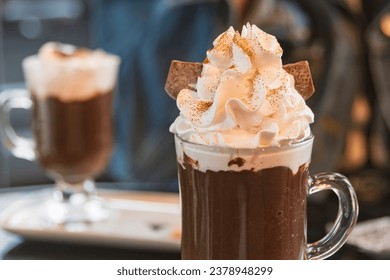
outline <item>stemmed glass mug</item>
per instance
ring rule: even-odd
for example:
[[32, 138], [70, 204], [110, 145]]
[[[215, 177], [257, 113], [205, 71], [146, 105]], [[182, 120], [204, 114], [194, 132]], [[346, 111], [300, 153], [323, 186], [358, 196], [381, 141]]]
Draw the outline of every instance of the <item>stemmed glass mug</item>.
[[[113, 132], [112, 99], [115, 87], [120, 60], [117, 56], [100, 51], [91, 51], [57, 43], [48, 43], [53, 50], [44, 57], [40, 54], [30, 56], [24, 59], [22, 64], [25, 78], [29, 90], [19, 89], [11, 89], [3, 91], [0, 96], [0, 134], [2, 142], [11, 152], [14, 156], [32, 161], [36, 159], [49, 176], [55, 180], [55, 189], [52, 196], [43, 206], [44, 220], [57, 224], [98, 222], [109, 217], [109, 211], [105, 202], [96, 195], [94, 178], [105, 168], [109, 160], [113, 146]], [[22, 137], [16, 134], [10, 123], [10, 111], [15, 108], [24, 109], [32, 109], [32, 125], [33, 139]]]

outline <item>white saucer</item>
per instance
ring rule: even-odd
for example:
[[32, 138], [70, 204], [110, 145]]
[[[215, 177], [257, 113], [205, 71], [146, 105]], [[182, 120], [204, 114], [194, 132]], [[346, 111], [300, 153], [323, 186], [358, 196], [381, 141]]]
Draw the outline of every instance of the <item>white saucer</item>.
[[50, 188], [32, 192], [27, 196], [19, 198], [0, 213], [0, 225], [4, 230], [21, 236], [27, 239], [46, 241], [66, 242], [121, 247], [132, 247], [148, 249], [179, 251], [180, 247], [180, 211], [178, 194], [147, 192], [101, 191], [99, 195], [107, 201], [111, 212], [110, 218], [102, 222], [87, 224], [54, 225], [43, 221], [38, 214], [43, 203], [47, 200], [51, 193]]

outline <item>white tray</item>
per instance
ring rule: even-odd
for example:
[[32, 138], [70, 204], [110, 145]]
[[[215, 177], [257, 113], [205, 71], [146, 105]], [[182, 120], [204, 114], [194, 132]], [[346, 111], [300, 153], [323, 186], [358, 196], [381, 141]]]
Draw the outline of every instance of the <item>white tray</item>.
[[0, 212], [0, 225], [4, 230], [21, 236], [27, 239], [46, 241], [66, 242], [121, 247], [130, 247], [176, 251], [180, 250], [180, 211], [178, 194], [143, 192], [102, 191], [98, 194], [107, 200], [112, 211], [110, 218], [102, 222], [92, 224], [52, 225], [43, 222], [38, 217], [39, 206], [50, 196], [51, 189], [32, 191], [29, 195], [15, 199], [16, 201]]
[[347, 243], [356, 247], [361, 251], [375, 258], [386, 259], [390, 259], [390, 216], [385, 216], [380, 218], [369, 220], [357, 223], [354, 229], [348, 239]]

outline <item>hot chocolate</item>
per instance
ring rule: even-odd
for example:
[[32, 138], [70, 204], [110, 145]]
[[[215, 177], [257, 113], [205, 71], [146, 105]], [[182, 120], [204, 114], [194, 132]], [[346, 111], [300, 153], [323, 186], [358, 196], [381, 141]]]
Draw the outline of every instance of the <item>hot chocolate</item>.
[[90, 99], [78, 101], [64, 102], [52, 96], [44, 98], [37, 97], [34, 93], [32, 94], [33, 104], [33, 126], [34, 136], [36, 143], [36, 152], [40, 163], [53, 177], [58, 178], [70, 183], [77, 183], [100, 173], [106, 165], [110, 157], [113, 144], [113, 123], [111, 109], [112, 92], [104, 94], [97, 94]]
[[178, 163], [178, 169], [182, 210], [182, 258], [187, 259], [301, 259], [305, 258], [306, 231], [306, 198], [308, 190], [308, 167], [310, 159], [313, 138], [282, 148], [241, 149], [213, 147], [186, 142], [176, 136], [175, 140]]
[[[92, 50], [55, 42], [49, 42], [42, 45], [37, 54], [24, 58], [22, 65], [29, 92], [25, 90], [11, 90], [0, 97], [1, 122], [0, 129], [0, 137], [15, 156], [29, 160], [37, 160], [50, 177], [55, 180], [55, 188], [52, 198], [48, 199], [41, 203], [43, 209], [38, 209], [40, 222], [44, 224], [92, 223], [107, 219], [110, 215], [110, 210], [105, 201], [97, 196], [94, 179], [97, 174], [103, 170], [108, 162], [113, 146], [113, 127], [112, 102], [120, 61], [119, 57], [101, 50]], [[26, 139], [17, 136], [9, 123], [9, 112], [14, 108], [32, 109], [32, 119], [33, 139]]]
[[108, 162], [113, 144], [113, 134], [112, 101], [119, 62], [119, 58], [100, 50], [91, 50], [54, 42], [48, 42], [41, 47], [38, 54], [28, 57], [23, 61], [23, 65], [33, 104], [33, 118], [32, 123], [36, 145], [35, 150], [39, 162], [48, 173], [57, 180], [61, 180], [69, 184], [76, 184], [91, 178], [101, 172]]
[[183, 168], [179, 163], [179, 174], [182, 208], [183, 235], [182, 242], [182, 258], [187, 259], [303, 259], [305, 254], [304, 250], [306, 242], [305, 227], [307, 186], [308, 172], [307, 165], [302, 165], [296, 174], [292, 173], [290, 169], [285, 167], [276, 167], [255, 171], [246, 170], [238, 172], [232, 171], [210, 171], [202, 172], [185, 163]]
[[[171, 97], [176, 99], [180, 114], [171, 126], [170, 131], [175, 134], [175, 139], [182, 210], [182, 259], [306, 259], [325, 258], [339, 248], [356, 220], [356, 197], [347, 179], [339, 174], [321, 174], [308, 181], [308, 166], [310, 162], [313, 139], [310, 128], [314, 115], [303, 99], [310, 97], [313, 91], [308, 63], [300, 63], [284, 67], [281, 60], [282, 50], [275, 37], [262, 31], [254, 25], [246, 24], [240, 33], [231, 28], [217, 37], [202, 64], [172, 63], [166, 88]], [[338, 195], [342, 206], [337, 221], [343, 219], [344, 223], [338, 222], [328, 235], [316, 243], [306, 244], [306, 195], [323, 189], [333, 189]], [[180, 77], [180, 70], [192, 77]], [[343, 211], [348, 208], [349, 213]]]
[[308, 169], [310, 160], [312, 139], [309, 125], [313, 120], [313, 114], [294, 86], [294, 78], [283, 67], [281, 59], [282, 50], [275, 37], [265, 33], [253, 25], [247, 24], [240, 33], [231, 28], [216, 38], [213, 48], [208, 51], [195, 85], [183, 88], [177, 95], [177, 104], [181, 114], [171, 126], [171, 132], [176, 134], [176, 148], [179, 170], [179, 179], [182, 207], [182, 258], [188, 259], [305, 259], [305, 221]]

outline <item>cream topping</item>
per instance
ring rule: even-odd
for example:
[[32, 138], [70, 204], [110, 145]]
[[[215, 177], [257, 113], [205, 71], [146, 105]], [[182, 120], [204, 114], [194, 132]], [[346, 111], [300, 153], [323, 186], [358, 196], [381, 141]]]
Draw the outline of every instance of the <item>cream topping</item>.
[[195, 90], [185, 89], [181, 90], [177, 98], [177, 105], [180, 110], [180, 115], [170, 127], [170, 131], [187, 141], [204, 145], [239, 148], [252, 148], [272, 146], [282, 146], [297, 142], [310, 136], [310, 124], [314, 119], [313, 113], [306, 105], [304, 100], [294, 87], [294, 78], [282, 68], [282, 50], [275, 37], [264, 32], [254, 25], [247, 24], [242, 30], [241, 34], [231, 27], [215, 39], [213, 48], [207, 52], [207, 57], [204, 62], [202, 73], [194, 86]]
[[278, 167], [288, 167], [295, 175], [301, 166], [310, 163], [311, 153], [312, 149], [313, 137], [310, 137], [304, 141], [290, 146], [274, 147], [268, 147], [253, 149], [238, 149], [227, 147], [219, 147], [195, 144], [183, 141], [175, 136], [175, 144], [177, 157], [177, 161], [185, 168], [184, 163], [188, 163], [194, 168], [204, 172], [208, 170], [216, 172], [221, 171], [240, 171], [244, 170], [257, 171], [264, 169]]
[[117, 74], [120, 61], [119, 57], [105, 52], [101, 50], [92, 50], [76, 47], [71, 45], [54, 42], [48, 42], [41, 47], [37, 55], [33, 55], [24, 59], [23, 66], [28, 86], [34, 95], [41, 98], [52, 96], [58, 98], [64, 102], [87, 100], [98, 94], [105, 94], [112, 91], [115, 87]]

